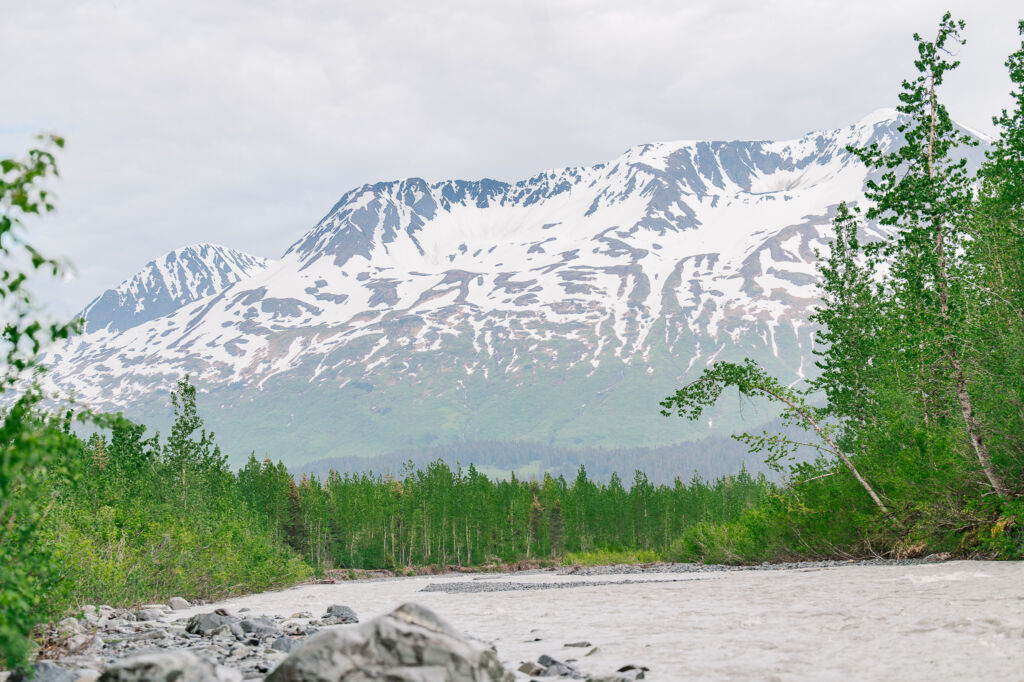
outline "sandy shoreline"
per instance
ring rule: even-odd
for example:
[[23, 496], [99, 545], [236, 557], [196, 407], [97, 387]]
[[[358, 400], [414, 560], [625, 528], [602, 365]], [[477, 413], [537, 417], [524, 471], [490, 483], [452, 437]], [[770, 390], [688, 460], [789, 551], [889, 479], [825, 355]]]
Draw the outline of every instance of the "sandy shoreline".
[[[583, 671], [602, 675], [629, 663], [649, 666], [648, 680], [825, 679], [1024, 679], [1024, 562], [955, 562], [932, 564], [827, 566], [761, 571], [650, 572], [629, 574], [569, 575], [538, 570], [521, 573], [429, 576], [297, 586], [286, 590], [231, 599], [174, 613], [177, 618], [224, 607], [234, 612], [246, 608], [257, 614], [288, 616], [301, 611], [320, 613], [330, 604], [348, 604], [364, 621], [410, 600], [429, 607], [474, 638], [495, 644], [500, 659], [511, 669], [545, 654], [561, 659], [577, 658]], [[525, 584], [527, 588], [464, 591], [458, 584]], [[584, 658], [589, 649], [565, 648], [564, 643], [590, 641], [597, 650]]]

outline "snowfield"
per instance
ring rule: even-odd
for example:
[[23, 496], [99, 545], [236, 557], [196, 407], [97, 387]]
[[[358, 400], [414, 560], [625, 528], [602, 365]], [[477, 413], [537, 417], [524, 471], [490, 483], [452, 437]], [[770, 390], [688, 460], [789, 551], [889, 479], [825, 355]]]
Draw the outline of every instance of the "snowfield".
[[[546, 571], [506, 574], [431, 576], [304, 586], [239, 598], [173, 613], [176, 618], [210, 611], [217, 607], [285, 617], [305, 610], [319, 615], [331, 604], [350, 605], [364, 622], [411, 600], [430, 608], [472, 637], [494, 645], [502, 662], [511, 670], [544, 654], [563, 660], [576, 659], [574, 664], [586, 674], [608, 674], [628, 664], [647, 666], [646, 680], [741, 680], [1024, 679], [1024, 562], [978, 562], [958, 561], [934, 564], [815, 567], [784, 570], [712, 570], [599, 575], [569, 575]], [[587, 641], [593, 646], [566, 648], [566, 643]], [[528, 589], [506, 590], [509, 583], [521, 584]]]

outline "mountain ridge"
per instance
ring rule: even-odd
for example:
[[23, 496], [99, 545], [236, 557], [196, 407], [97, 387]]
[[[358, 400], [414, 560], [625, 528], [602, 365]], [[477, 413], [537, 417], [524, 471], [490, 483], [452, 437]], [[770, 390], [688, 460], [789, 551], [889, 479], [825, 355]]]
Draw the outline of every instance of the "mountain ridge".
[[96, 297], [76, 316], [86, 320], [86, 333], [102, 330], [121, 331], [171, 313], [189, 303], [216, 294], [231, 285], [270, 265], [274, 261], [216, 244], [201, 242], [173, 250], [156, 259], [150, 261], [132, 276]]
[[717, 411], [705, 425], [670, 422], [658, 417], [657, 401], [715, 359], [753, 357], [790, 382], [812, 373], [813, 328], [806, 320], [816, 301], [814, 250], [827, 248], [830, 220], [839, 201], [859, 202], [869, 174], [845, 148], [875, 142], [886, 148], [899, 142], [898, 119], [883, 109], [848, 127], [814, 133], [789, 141], [689, 141], [636, 145], [608, 163], [545, 171], [518, 182], [408, 179], [362, 185], [345, 193], [315, 226], [293, 243], [282, 257], [209, 295], [123, 330], [93, 328], [54, 353], [50, 381], [94, 405], [153, 420], [159, 412], [155, 396], [189, 372], [212, 404], [213, 423], [234, 451], [273, 449], [291, 465], [322, 457], [373, 454], [459, 440], [526, 440], [572, 447], [662, 446], [720, 433], [738, 423]]

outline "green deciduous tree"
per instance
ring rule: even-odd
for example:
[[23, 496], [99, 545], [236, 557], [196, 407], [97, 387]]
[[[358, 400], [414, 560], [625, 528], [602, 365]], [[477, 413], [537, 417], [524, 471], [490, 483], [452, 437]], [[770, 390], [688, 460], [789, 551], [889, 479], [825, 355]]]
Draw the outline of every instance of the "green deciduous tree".
[[63, 271], [57, 262], [42, 255], [26, 238], [24, 221], [27, 216], [41, 216], [55, 209], [45, 182], [58, 174], [54, 150], [64, 146], [62, 138], [52, 136], [41, 139], [43, 146], [30, 150], [24, 159], [0, 159], [0, 309], [4, 314], [3, 365], [0, 369], [0, 392], [11, 392], [22, 381], [21, 397], [0, 416], [0, 650], [3, 663], [10, 667], [24, 663], [31, 648], [29, 633], [51, 613], [47, 599], [60, 590], [60, 582], [51, 550], [39, 541], [39, 531], [49, 508], [45, 486], [54, 478], [69, 473], [61, 456], [77, 443], [64, 428], [37, 414], [36, 407], [40, 399], [39, 391], [27, 383], [38, 368], [38, 354], [48, 342], [70, 336], [76, 325], [46, 323], [35, 306], [27, 284], [33, 272], [58, 276]]

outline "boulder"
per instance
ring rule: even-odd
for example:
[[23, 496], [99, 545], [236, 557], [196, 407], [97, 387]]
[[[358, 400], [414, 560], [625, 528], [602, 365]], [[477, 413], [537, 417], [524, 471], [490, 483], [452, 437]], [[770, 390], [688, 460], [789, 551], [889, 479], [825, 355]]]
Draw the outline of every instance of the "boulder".
[[222, 626], [231, 624], [236, 622], [236, 619], [230, 616], [223, 615], [215, 613], [198, 614], [189, 619], [186, 626], [186, 632], [205, 636], [209, 636], [216, 630]]
[[572, 665], [566, 662], [555, 659], [547, 655], [543, 655], [538, 658], [538, 663], [546, 669], [541, 675], [547, 677], [561, 677], [566, 676], [578, 679], [584, 678], [582, 673]]
[[332, 624], [345, 624], [358, 623], [359, 620], [356, 614], [350, 607], [342, 605], [330, 605], [324, 617], [325, 622]]
[[546, 670], [546, 668], [535, 662], [531, 661], [529, 661], [522, 663], [517, 670], [529, 676], [538, 676], [543, 675]]
[[[74, 682], [76, 676], [72, 672], [61, 667], [50, 661], [38, 661], [33, 666], [34, 673], [32, 679], [35, 682]], [[8, 679], [8, 682], [27, 682], [28, 678], [23, 672], [15, 670]]]
[[152, 608], [142, 608], [135, 612], [136, 621], [153, 621], [158, 619], [163, 616], [163, 610]]
[[67, 637], [72, 635], [81, 633], [83, 630], [82, 626], [76, 618], [69, 617], [60, 621], [57, 626], [57, 630], [60, 635]]
[[190, 602], [180, 597], [173, 597], [169, 600], [168, 604], [172, 610], [182, 610], [190, 608], [191, 606]]
[[82, 653], [102, 649], [104, 644], [103, 640], [98, 636], [90, 634], [79, 634], [71, 637], [67, 640], [66, 645], [69, 652], [74, 653]]
[[135, 655], [118, 661], [107, 667], [99, 678], [99, 682], [241, 682], [242, 676], [238, 671], [215, 665], [183, 650], [173, 650]]
[[271, 619], [264, 617], [254, 617], [241, 620], [239, 625], [244, 633], [264, 636], [267, 635], [278, 635], [281, 631], [280, 627]]
[[286, 635], [284, 635], [274, 640], [270, 648], [273, 650], [288, 653], [292, 651], [296, 647], [297, 643], [295, 639]]
[[74, 682], [97, 682], [100, 674], [98, 671], [87, 668], [81, 668], [73, 672], [74, 678]]
[[363, 682], [378, 680], [392, 682], [421, 682], [427, 680], [443, 680], [447, 682], [513, 682], [514, 676], [504, 669], [493, 650], [484, 648], [467, 640], [433, 612], [416, 604], [408, 603], [392, 612], [356, 627], [324, 630], [302, 643], [266, 678], [268, 682], [336, 682], [346, 679], [358, 679]]

